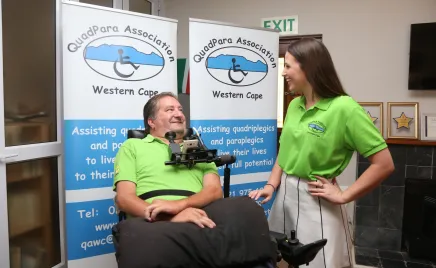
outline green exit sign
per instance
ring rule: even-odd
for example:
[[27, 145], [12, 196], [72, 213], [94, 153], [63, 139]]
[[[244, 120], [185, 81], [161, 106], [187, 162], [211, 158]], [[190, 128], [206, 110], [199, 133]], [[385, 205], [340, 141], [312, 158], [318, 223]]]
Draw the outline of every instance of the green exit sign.
[[286, 16], [288, 17], [284, 17], [264, 18], [262, 20], [262, 26], [263, 28], [267, 28], [274, 29], [280, 31], [280, 35], [287, 35], [298, 34], [298, 16]]

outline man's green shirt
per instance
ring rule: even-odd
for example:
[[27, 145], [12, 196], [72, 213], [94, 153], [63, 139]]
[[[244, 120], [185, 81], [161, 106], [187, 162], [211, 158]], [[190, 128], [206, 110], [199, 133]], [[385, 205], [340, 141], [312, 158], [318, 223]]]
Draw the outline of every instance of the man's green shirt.
[[[170, 160], [171, 152], [169, 145], [149, 134], [143, 139], [129, 139], [124, 142], [117, 153], [114, 166], [115, 170], [113, 189], [116, 190], [116, 184], [121, 181], [130, 181], [136, 184], [136, 192], [137, 196], [151, 191], [173, 189], [190, 191], [196, 193], [201, 191], [203, 187], [203, 177], [210, 172], [218, 175], [216, 164], [212, 163], [199, 163], [195, 165], [190, 169], [184, 165], [165, 165], [165, 162]], [[151, 198], [145, 201], [150, 202], [156, 198], [170, 200], [176, 200], [186, 198], [186, 196], [158, 196], [160, 197]]]

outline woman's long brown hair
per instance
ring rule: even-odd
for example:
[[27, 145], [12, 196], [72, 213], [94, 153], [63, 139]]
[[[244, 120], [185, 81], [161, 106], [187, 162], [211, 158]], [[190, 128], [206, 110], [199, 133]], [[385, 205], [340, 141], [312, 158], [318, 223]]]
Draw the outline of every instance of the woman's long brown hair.
[[322, 98], [330, 98], [343, 95], [348, 95], [345, 91], [336, 72], [330, 53], [322, 42], [312, 38], [304, 38], [294, 41], [289, 45], [287, 50], [299, 63], [301, 68], [305, 74], [308, 81], [311, 85], [313, 90], [316, 95]]

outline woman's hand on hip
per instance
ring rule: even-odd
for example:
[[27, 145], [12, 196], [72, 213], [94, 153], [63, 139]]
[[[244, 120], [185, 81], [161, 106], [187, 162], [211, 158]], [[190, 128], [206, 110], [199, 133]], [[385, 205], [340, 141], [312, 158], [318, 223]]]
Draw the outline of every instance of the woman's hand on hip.
[[329, 180], [325, 178], [318, 176], [314, 176], [319, 180], [315, 181], [308, 182], [309, 186], [309, 190], [308, 190], [312, 195], [313, 196], [318, 196], [323, 198], [333, 203], [338, 204], [345, 204], [346, 202], [342, 191], [337, 184], [334, 184]]
[[264, 204], [271, 200], [272, 197], [274, 192], [274, 188], [271, 186], [267, 185], [263, 188], [264, 189], [251, 191], [248, 195], [251, 198], [257, 201], [259, 197], [263, 197], [264, 199], [259, 203]]

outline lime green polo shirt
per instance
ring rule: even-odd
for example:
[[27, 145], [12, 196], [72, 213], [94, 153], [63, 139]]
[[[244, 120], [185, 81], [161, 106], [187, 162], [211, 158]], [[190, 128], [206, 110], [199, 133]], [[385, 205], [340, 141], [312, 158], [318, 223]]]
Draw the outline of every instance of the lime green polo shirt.
[[[121, 146], [116, 156], [114, 165], [115, 171], [113, 189], [116, 190], [116, 184], [120, 181], [130, 181], [136, 184], [136, 192], [137, 196], [150, 191], [171, 189], [191, 191], [195, 193], [200, 192], [203, 187], [203, 177], [209, 173], [218, 174], [216, 165], [213, 163], [199, 163], [195, 165], [190, 169], [184, 165], [165, 165], [165, 162], [170, 160], [171, 152], [169, 145], [149, 134], [143, 139], [138, 139], [132, 138], [125, 141]], [[176, 200], [186, 198], [186, 196], [160, 196], [144, 200], [151, 203], [156, 198], [168, 200]]]
[[361, 106], [349, 96], [341, 96], [321, 100], [316, 104], [306, 111], [305, 104], [305, 96], [296, 98], [289, 104], [280, 139], [280, 147], [278, 157], [278, 163], [285, 173], [303, 178], [315, 180], [314, 175], [330, 178], [334, 178], [342, 173], [349, 163], [355, 150], [363, 156], [367, 157], [386, 148], [387, 144], [377, 128]]

